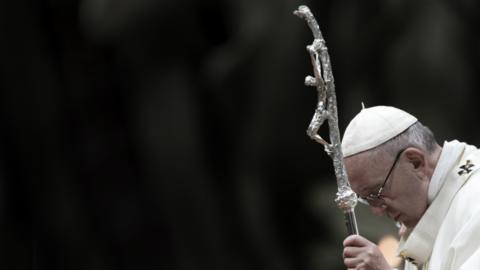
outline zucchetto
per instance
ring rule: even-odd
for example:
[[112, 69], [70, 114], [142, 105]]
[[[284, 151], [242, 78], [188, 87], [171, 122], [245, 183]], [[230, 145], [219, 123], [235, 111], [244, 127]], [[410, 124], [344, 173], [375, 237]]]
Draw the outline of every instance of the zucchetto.
[[367, 150], [372, 149], [380, 145], [394, 137], [400, 134], [416, 122], [417, 122], [417, 118], [406, 112], [397, 108], [388, 106], [374, 106], [376, 107], [365, 108], [360, 111], [351, 121], [348, 125], [345, 131], [342, 142], [342, 150], [344, 158]]

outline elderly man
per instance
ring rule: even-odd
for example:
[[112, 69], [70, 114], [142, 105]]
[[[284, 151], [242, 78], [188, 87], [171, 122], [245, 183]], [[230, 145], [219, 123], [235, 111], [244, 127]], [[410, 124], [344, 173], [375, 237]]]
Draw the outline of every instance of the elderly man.
[[[476, 173], [480, 165], [480, 152], [476, 147], [456, 141], [445, 142], [442, 147], [436, 142], [432, 132], [413, 116], [397, 108], [384, 106], [377, 106], [362, 110], [348, 125], [342, 143], [342, 149], [346, 168], [352, 188], [359, 196], [359, 201], [369, 205], [374, 213], [385, 214], [390, 218], [402, 224], [406, 229], [399, 246], [399, 254], [408, 261], [405, 268], [438, 270], [451, 269], [480, 269], [480, 173]], [[348, 269], [391, 269], [375, 244], [361, 236], [351, 235], [344, 240], [344, 262]]]

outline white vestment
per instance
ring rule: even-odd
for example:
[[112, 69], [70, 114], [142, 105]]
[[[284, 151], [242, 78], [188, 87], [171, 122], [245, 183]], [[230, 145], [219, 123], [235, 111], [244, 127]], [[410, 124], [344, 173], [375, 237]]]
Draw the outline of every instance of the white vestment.
[[[399, 247], [399, 254], [403, 257], [417, 265], [420, 270], [452, 270], [456, 269], [467, 270], [480, 269], [480, 170], [480, 150], [473, 146], [455, 141], [445, 143], [441, 155], [434, 172], [429, 188], [429, 205], [426, 211], [415, 227], [404, 236]], [[412, 263], [407, 262], [404, 269], [417, 269]]]

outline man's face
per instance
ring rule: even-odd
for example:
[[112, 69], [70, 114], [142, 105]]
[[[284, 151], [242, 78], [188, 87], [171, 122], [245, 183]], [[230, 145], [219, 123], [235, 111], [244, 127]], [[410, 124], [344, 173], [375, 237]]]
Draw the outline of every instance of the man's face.
[[[389, 218], [402, 223], [412, 229], [418, 222], [427, 208], [427, 199], [428, 181], [421, 155], [418, 150], [413, 151], [410, 148], [401, 152], [396, 163], [394, 165], [394, 157], [389, 156], [372, 158], [371, 154], [367, 152], [358, 154], [345, 159], [345, 163], [352, 189], [361, 197], [367, 197], [371, 194], [376, 194], [385, 182], [385, 185], [381, 191], [379, 198], [369, 202], [373, 212], [377, 214], [386, 214]], [[386, 178], [391, 167], [392, 169], [391, 174]]]

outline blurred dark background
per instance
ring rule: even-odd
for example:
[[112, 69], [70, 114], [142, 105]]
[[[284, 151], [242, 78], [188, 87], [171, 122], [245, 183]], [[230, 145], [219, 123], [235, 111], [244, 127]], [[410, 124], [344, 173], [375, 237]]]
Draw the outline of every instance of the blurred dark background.
[[[480, 65], [479, 4], [474, 0], [448, 1], [286, 1], [259, 0], [255, 1], [55, 0], [2, 0], [0, 4], [0, 248], [1, 267], [8, 269], [261, 269], [278, 270], [301, 269], [342, 269], [341, 252], [345, 229], [342, 215], [333, 202], [336, 189], [331, 162], [321, 147], [304, 135], [316, 103], [316, 91], [303, 86], [304, 77], [312, 72], [305, 46], [313, 40], [306, 23], [291, 14], [301, 4], [308, 4], [318, 19], [329, 47], [337, 89], [341, 131], [360, 109], [362, 100], [367, 106], [383, 104], [397, 106], [414, 114], [435, 131], [439, 141], [454, 139], [480, 145], [477, 121], [480, 110], [477, 105]], [[395, 231], [390, 222], [373, 222], [368, 209], [358, 208], [360, 232], [374, 240], [384, 233]]]

